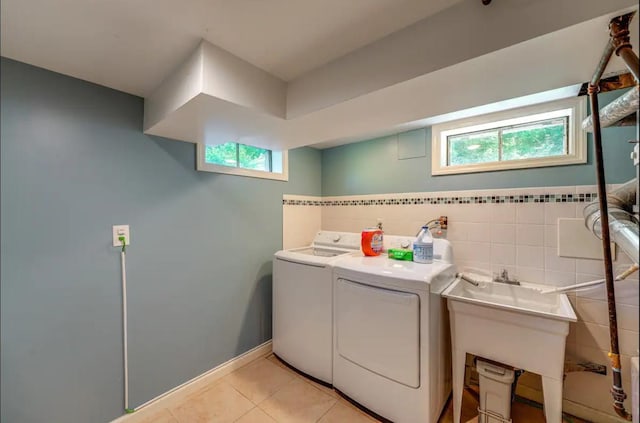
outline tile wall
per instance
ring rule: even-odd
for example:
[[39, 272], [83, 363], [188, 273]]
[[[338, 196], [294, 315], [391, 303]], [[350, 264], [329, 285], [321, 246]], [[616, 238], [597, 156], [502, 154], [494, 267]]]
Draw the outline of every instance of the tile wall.
[[[378, 218], [382, 218], [385, 233], [396, 235], [414, 235], [422, 224], [441, 215], [448, 215], [449, 225], [447, 237], [453, 244], [455, 261], [459, 268], [477, 269], [486, 272], [497, 272], [504, 268], [521, 280], [561, 286], [603, 278], [603, 265], [601, 260], [565, 258], [557, 255], [557, 222], [559, 218], [582, 217], [582, 208], [595, 197], [596, 188], [592, 186], [565, 187], [392, 194], [287, 199], [283, 200], [285, 239], [291, 244], [307, 245], [313, 237], [310, 227], [339, 231], [360, 232], [362, 228], [375, 225]], [[604, 287], [600, 286], [569, 295], [579, 320], [571, 329], [567, 342], [567, 353], [580, 359], [608, 365], [607, 353], [609, 344], [607, 307]], [[572, 373], [567, 376], [564, 389], [565, 411], [595, 421], [617, 421], [612, 410], [610, 391], [611, 378], [609, 369], [607, 376], [585, 373]], [[638, 354], [638, 324], [639, 304], [638, 273], [630, 278], [616, 283], [624, 388], [630, 397], [631, 389], [629, 358]], [[539, 378], [529, 374], [520, 379], [520, 394], [541, 401]], [[617, 274], [630, 266], [631, 260], [619, 251], [613, 266]], [[320, 217], [315, 210], [321, 209]]]
[[283, 248], [287, 249], [310, 245], [316, 233], [321, 229], [322, 217], [321, 197], [293, 195], [283, 195]]

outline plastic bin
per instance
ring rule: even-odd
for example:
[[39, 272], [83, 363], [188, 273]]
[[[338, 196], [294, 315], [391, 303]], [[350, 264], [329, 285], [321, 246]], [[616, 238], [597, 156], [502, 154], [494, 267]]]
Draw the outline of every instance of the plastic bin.
[[514, 370], [495, 363], [482, 360], [478, 358], [476, 365], [479, 377], [480, 404], [479, 409], [479, 423], [498, 423], [511, 422], [511, 415], [512, 391], [515, 375]]

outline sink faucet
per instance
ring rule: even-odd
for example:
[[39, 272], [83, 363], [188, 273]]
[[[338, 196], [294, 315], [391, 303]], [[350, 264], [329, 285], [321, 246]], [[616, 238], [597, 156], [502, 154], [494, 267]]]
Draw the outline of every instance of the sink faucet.
[[508, 284], [513, 285], [520, 285], [520, 282], [516, 279], [511, 280], [509, 277], [507, 269], [503, 269], [500, 273], [499, 275], [494, 276], [494, 277], [493, 281], [496, 282]]

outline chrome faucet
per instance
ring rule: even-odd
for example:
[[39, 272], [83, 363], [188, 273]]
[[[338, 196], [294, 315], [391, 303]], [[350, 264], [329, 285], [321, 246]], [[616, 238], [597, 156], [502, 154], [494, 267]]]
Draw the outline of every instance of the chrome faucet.
[[496, 282], [503, 283], [511, 285], [520, 285], [520, 282], [516, 279], [511, 280], [509, 277], [507, 269], [503, 269], [500, 273], [500, 274], [494, 276], [493, 281]]

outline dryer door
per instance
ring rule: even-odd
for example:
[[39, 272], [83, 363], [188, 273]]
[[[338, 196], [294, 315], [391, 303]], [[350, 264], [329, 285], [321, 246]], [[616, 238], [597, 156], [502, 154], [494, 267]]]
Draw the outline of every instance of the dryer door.
[[402, 292], [375, 287], [344, 279], [338, 278], [336, 287], [335, 306], [336, 349], [340, 356], [370, 371], [412, 388], [417, 388], [420, 384], [420, 318], [420, 300], [417, 294]]

